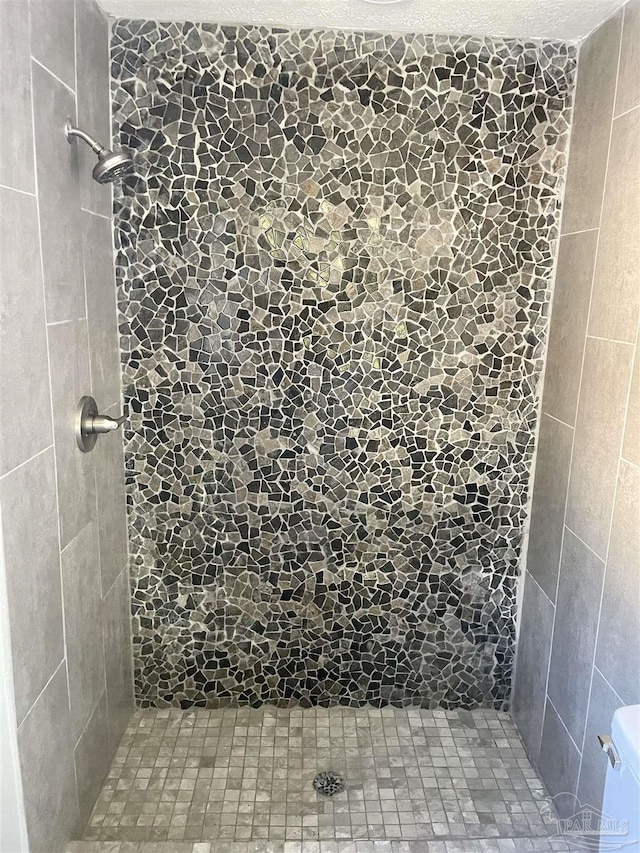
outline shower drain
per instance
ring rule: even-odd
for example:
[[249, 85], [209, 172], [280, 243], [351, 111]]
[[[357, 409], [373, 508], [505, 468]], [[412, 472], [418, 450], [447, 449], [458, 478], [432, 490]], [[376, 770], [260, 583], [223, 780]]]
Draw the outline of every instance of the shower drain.
[[325, 796], [333, 796], [345, 790], [345, 782], [343, 777], [338, 773], [334, 771], [320, 772], [314, 779], [313, 784], [314, 788], [321, 794]]

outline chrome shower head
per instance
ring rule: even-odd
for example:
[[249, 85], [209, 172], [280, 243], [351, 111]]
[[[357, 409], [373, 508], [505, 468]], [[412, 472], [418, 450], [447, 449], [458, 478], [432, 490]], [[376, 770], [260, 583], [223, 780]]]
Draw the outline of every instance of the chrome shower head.
[[94, 180], [101, 184], [112, 182], [123, 175], [132, 171], [133, 167], [133, 158], [125, 151], [112, 151], [104, 147], [85, 132], [75, 127], [67, 120], [65, 127], [65, 132], [69, 143], [76, 137], [87, 143], [98, 156], [98, 162], [95, 166], [92, 173]]
[[92, 172], [93, 177], [98, 183], [102, 184], [112, 182], [121, 176], [132, 171], [133, 167], [133, 160], [126, 152], [119, 151], [104, 150], [98, 154], [98, 162], [95, 166]]

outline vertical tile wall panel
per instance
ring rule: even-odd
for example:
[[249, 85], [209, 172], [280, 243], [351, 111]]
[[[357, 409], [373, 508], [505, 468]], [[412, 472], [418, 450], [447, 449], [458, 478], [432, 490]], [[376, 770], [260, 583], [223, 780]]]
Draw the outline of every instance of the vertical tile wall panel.
[[[120, 408], [120, 373], [117, 346], [111, 224], [111, 191], [90, 179], [95, 156], [64, 139], [64, 120], [78, 118], [109, 142], [108, 23], [93, 0], [3, 0], [0, 4], [0, 68], [3, 84], [0, 94], [0, 200], [1, 328], [0, 511], [14, 677], [16, 720], [9, 735], [15, 739], [22, 776], [22, 795], [30, 850], [58, 853], [82, 826], [105, 775], [132, 705], [130, 624], [125, 563], [127, 554], [121, 434], [104, 437], [105, 452], [83, 456], [74, 443], [74, 415], [79, 396], [94, 391], [112, 415]], [[99, 536], [95, 519], [98, 509], [106, 511]], [[60, 532], [64, 549], [64, 596], [62, 592]], [[86, 251], [87, 287], [83, 273], [83, 245]], [[76, 67], [80, 75], [76, 100]], [[105, 650], [111, 657], [105, 669]]]
[[598, 227], [606, 171], [611, 119], [616, 86], [616, 76], [623, 12], [619, 12], [594, 32], [580, 47], [580, 61], [579, 72], [583, 85], [578, 84], [575, 99], [575, 107], [572, 120], [571, 154], [568, 168], [567, 183], [562, 221], [562, 234], [571, 233]]
[[[0, 187], [0, 318], [0, 386], [2, 390], [2, 405], [0, 409], [0, 476], [52, 444], [51, 404], [38, 225], [37, 201], [34, 197]], [[25, 398], [29, 404], [29, 418], [24, 417]]]
[[35, 175], [33, 150], [32, 106], [30, 65], [29, 4], [23, 0], [4, 0], [0, 5], [0, 30], [3, 48], [0, 52], [0, 78], [3, 82], [2, 98], [0, 98], [0, 127], [11, 127], [11, 133], [3, 132], [0, 136], [0, 185], [31, 193], [35, 192]]

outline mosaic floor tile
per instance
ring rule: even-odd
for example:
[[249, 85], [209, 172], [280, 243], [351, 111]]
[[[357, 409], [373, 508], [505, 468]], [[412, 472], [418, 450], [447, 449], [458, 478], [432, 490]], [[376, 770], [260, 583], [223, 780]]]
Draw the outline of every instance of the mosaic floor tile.
[[565, 842], [540, 839], [491, 839], [493, 840], [445, 841], [424, 841], [402, 842], [395, 841], [347, 842], [245, 842], [182, 843], [176, 844], [168, 842], [74, 842], [67, 847], [65, 853], [572, 853], [579, 853], [575, 846], [570, 846]]
[[[83, 836], [86, 842], [172, 842], [178, 852], [183, 843], [209, 842], [221, 853], [224, 843], [251, 842], [253, 853], [270, 843], [276, 852], [292, 853], [296, 845], [327, 844], [327, 851], [343, 842], [403, 842], [407, 853], [410, 843], [457, 841], [498, 850], [497, 839], [547, 840], [557, 826], [540, 812], [546, 796], [507, 714], [493, 710], [353, 709], [343, 707], [283, 710], [265, 708], [187, 711], [146, 709], [135, 712]], [[327, 767], [339, 771], [346, 781], [346, 791], [329, 799], [314, 790], [313, 778]]]
[[137, 172], [115, 189], [115, 221], [125, 396], [130, 418], [126, 438], [137, 698], [142, 705], [377, 704], [505, 708], [511, 679], [516, 577], [526, 506], [572, 98], [576, 48], [561, 43], [126, 21], [115, 23], [112, 44], [114, 135], [135, 154]]

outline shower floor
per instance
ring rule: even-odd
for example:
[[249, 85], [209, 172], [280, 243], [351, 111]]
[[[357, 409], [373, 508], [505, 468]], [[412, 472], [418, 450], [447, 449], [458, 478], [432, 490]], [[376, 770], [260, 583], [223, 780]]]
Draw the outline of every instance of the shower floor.
[[[134, 713], [83, 836], [85, 842], [132, 842], [111, 845], [74, 843], [69, 851], [192, 850], [196, 853], [297, 853], [360, 853], [422, 853], [460, 851], [566, 850], [565, 843], [548, 840], [557, 830], [555, 822], [544, 815], [545, 794], [508, 714], [489, 710], [342, 708], [281, 709], [267, 707], [186, 711], [146, 709]], [[312, 786], [317, 772], [335, 770], [345, 778], [346, 790], [332, 798], [320, 795]]]

